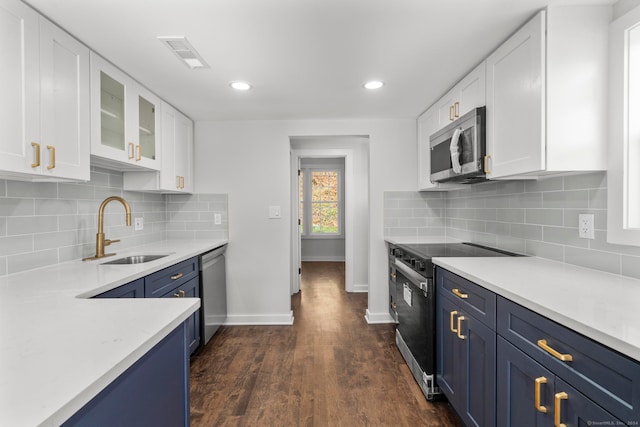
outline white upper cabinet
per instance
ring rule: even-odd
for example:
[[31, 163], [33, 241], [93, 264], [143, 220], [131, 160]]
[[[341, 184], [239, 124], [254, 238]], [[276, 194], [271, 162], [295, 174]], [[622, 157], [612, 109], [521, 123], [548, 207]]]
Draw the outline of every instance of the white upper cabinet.
[[423, 113], [417, 120], [418, 152], [418, 190], [421, 191], [437, 189], [438, 184], [430, 182], [430, 136], [439, 128], [438, 123], [439, 105], [436, 104]]
[[606, 124], [607, 34], [610, 17], [610, 6], [559, 6], [540, 12], [488, 57], [486, 90], [488, 178], [534, 178], [542, 175], [574, 171], [604, 170], [606, 166]]
[[0, 113], [3, 119], [0, 123], [0, 174], [9, 178], [29, 180], [89, 180], [89, 49], [21, 2], [12, 0], [4, 0], [0, 5], [0, 43], [3, 59], [0, 63]]
[[132, 170], [160, 170], [159, 141], [159, 115], [160, 99], [154, 95], [117, 68], [92, 51], [91, 56], [91, 156], [94, 163], [113, 169], [125, 171]]
[[162, 112], [162, 130], [161, 134], [162, 166], [159, 172], [124, 172], [124, 189], [130, 191], [141, 191], [171, 193], [193, 193], [193, 152], [194, 148], [193, 135], [193, 122], [170, 105], [162, 101], [161, 108]]
[[417, 119], [418, 157], [418, 191], [445, 191], [460, 188], [460, 184], [434, 183], [430, 182], [430, 136], [450, 123], [473, 109], [485, 105], [485, 62], [482, 62]]
[[444, 127], [453, 121], [457, 119], [474, 108], [485, 105], [485, 96], [486, 66], [484, 61], [473, 70], [444, 95], [440, 100], [436, 102], [437, 108], [437, 130]]

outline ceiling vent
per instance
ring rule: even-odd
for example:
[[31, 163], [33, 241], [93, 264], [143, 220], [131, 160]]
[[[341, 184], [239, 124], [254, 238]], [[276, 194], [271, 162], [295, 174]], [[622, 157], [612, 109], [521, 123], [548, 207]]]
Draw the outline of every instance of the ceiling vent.
[[208, 64], [204, 60], [188, 41], [185, 37], [172, 37], [158, 36], [157, 38], [164, 44], [190, 69], [203, 68], [210, 68]]

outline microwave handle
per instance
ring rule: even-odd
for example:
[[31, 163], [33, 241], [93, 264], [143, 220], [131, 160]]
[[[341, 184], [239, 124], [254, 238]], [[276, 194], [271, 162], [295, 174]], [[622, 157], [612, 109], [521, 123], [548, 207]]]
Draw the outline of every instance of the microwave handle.
[[459, 140], [460, 136], [462, 133], [462, 128], [456, 128], [452, 136], [450, 146], [450, 150], [452, 166], [453, 171], [458, 174], [461, 173], [462, 168], [460, 163]]

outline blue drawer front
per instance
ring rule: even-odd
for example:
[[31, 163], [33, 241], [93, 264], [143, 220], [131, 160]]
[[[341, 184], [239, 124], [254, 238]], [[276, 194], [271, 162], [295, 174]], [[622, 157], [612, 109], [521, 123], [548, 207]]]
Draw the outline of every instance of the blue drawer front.
[[[619, 419], [636, 421], [640, 412], [640, 363], [618, 353], [575, 332], [504, 298], [498, 296], [497, 307], [497, 332], [517, 347], [572, 385]], [[537, 345], [540, 339], [545, 339], [550, 347], [562, 354], [571, 354], [573, 361], [561, 361]]]
[[161, 297], [176, 287], [199, 275], [199, 267], [198, 258], [194, 257], [164, 269], [151, 274], [145, 278], [145, 297]]
[[[464, 310], [475, 318], [491, 328], [495, 330], [496, 318], [496, 295], [492, 292], [478, 285], [439, 267], [436, 267], [436, 275], [437, 291], [443, 295], [450, 297]], [[459, 297], [466, 294], [466, 298]]]

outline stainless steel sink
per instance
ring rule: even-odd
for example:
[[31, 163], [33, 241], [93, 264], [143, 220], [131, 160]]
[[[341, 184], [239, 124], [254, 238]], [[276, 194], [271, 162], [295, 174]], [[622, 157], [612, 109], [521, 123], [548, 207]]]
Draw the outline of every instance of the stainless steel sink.
[[170, 254], [149, 254], [145, 255], [133, 255], [120, 258], [109, 261], [101, 264], [110, 265], [135, 264], [139, 264], [148, 262], [153, 261], [167, 256]]

